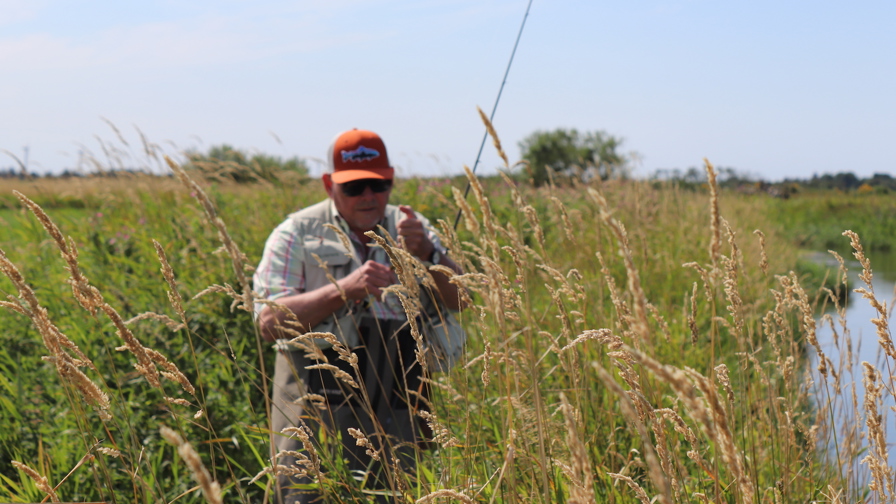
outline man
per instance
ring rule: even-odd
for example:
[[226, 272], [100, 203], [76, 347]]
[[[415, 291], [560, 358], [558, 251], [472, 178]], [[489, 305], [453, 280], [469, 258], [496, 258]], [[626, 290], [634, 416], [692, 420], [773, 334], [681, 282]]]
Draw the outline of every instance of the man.
[[[259, 303], [256, 313], [262, 334], [269, 341], [279, 341], [273, 389], [272, 428], [276, 450], [298, 452], [307, 446], [295, 435], [281, 435], [282, 430], [306, 424], [315, 432], [324, 427], [331, 439], [340, 435], [343, 451], [332, 456], [346, 459], [349, 469], [367, 473], [368, 485], [396, 489], [392, 460], [398, 460], [405, 470], [413, 468], [414, 446], [423, 441], [416, 415], [424, 407], [427, 395], [421, 367], [416, 361], [417, 342], [412, 338], [409, 321], [397, 295], [382, 290], [398, 282], [387, 252], [364, 233], [385, 231], [410, 254], [426, 264], [437, 263], [461, 274], [461, 269], [450, 259], [425, 218], [408, 207], [388, 205], [394, 173], [382, 139], [373, 132], [355, 129], [338, 134], [328, 152], [329, 173], [322, 175], [328, 199], [290, 215], [268, 238], [262, 260], [254, 276], [255, 290], [268, 303]], [[311, 502], [327, 492], [312, 487], [308, 478], [278, 475], [278, 502]], [[433, 272], [435, 302], [453, 311], [460, 308], [457, 288], [443, 273]], [[295, 337], [297, 331], [335, 334], [338, 344], [319, 337], [311, 341], [325, 358], [310, 358], [314, 354], [282, 343]], [[285, 456], [277, 463], [296, 468], [296, 456]], [[355, 367], [346, 356], [346, 347], [358, 357]], [[353, 434], [360, 433], [367, 439], [359, 447]], [[345, 245], [345, 235], [350, 241], [351, 251]], [[302, 491], [291, 488], [302, 482]], [[318, 406], [302, 398], [312, 397]]]

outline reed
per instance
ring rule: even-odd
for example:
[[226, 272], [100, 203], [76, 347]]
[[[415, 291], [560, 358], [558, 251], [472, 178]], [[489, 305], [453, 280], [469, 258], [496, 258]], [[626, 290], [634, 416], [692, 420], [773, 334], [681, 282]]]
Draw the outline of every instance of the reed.
[[[458, 314], [470, 337], [465, 358], [450, 371], [429, 375], [431, 410], [418, 413], [432, 433], [428, 446], [412, 448], [417, 471], [402, 470], [398, 452], [378, 430], [350, 432], [355, 443], [386, 467], [385, 488], [372, 487], [340, 458], [340, 440], [325, 428], [316, 437], [306, 424], [272, 434], [268, 428], [267, 381], [273, 353], [262, 342], [251, 317], [255, 300], [247, 277], [269, 231], [289, 212], [318, 200], [323, 191], [310, 185], [199, 183], [169, 159], [179, 181], [142, 179], [139, 187], [78, 188], [84, 206], [57, 217], [45, 193], [15, 189], [16, 209], [0, 214], [14, 235], [0, 238], [5, 313], [0, 317], [0, 421], [0, 501], [23, 502], [43, 499], [148, 502], [269, 502], [276, 475], [299, 475], [323, 489], [329, 502], [364, 502], [374, 498], [403, 502], [728, 502], [885, 501], [892, 498], [894, 478], [885, 439], [887, 401], [893, 397], [889, 307], [871, 287], [872, 271], [857, 234], [847, 234], [867, 285], [856, 290], [874, 309], [883, 361], [865, 364], [863, 376], [849, 377], [854, 358], [840, 295], [846, 264], [840, 255], [836, 281], [816, 293], [794, 272], [800, 254], [763, 199], [720, 191], [708, 161], [709, 186], [702, 193], [626, 179], [571, 184], [556, 176], [546, 188], [528, 187], [507, 174], [485, 179], [467, 176], [445, 183], [421, 180], [397, 184], [393, 199], [414, 204], [440, 226], [438, 230], [465, 274], [435, 268], [461, 287], [468, 309]], [[416, 293], [432, 283], [431, 273], [393, 241], [381, 239], [401, 281], [389, 290], [399, 295], [412, 322], [418, 312]], [[313, 368], [333, 373], [346, 388], [363, 388], [355, 354], [330, 334], [304, 333], [300, 321], [285, 321], [283, 330], [301, 350], [314, 354], [313, 338], [329, 339], [348, 368], [322, 362]], [[270, 435], [294, 436], [302, 450], [272, 454]], [[836, 356], [815, 337], [819, 323], [838, 329]], [[300, 397], [311, 419], [326, 414], [321, 397]], [[417, 358], [426, 366], [427, 341], [417, 327]], [[866, 394], [861, 405], [850, 379], [865, 380]], [[448, 223], [459, 210], [465, 223], [457, 231]], [[474, 195], [467, 201], [458, 188], [468, 182]], [[855, 468], [867, 465], [867, 480]], [[835, 310], [821, 316], [825, 303]]]

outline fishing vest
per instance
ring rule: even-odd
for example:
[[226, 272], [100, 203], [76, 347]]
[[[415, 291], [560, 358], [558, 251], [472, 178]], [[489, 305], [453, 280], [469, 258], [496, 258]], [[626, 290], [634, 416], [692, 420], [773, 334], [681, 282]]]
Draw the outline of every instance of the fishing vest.
[[[338, 225], [335, 207], [328, 199], [289, 215], [297, 229], [296, 238], [301, 239], [304, 255], [302, 259], [306, 293], [332, 283], [328, 275], [337, 280], [344, 278], [364, 263], [353, 245], [350, 250], [345, 247], [336, 232], [324, 224]], [[424, 307], [420, 322], [425, 343], [429, 349], [427, 358], [431, 371], [446, 371], [461, 357], [466, 339], [466, 334], [451, 312], [424, 293], [422, 303]], [[358, 329], [360, 319], [371, 314], [371, 309], [367, 303], [356, 303], [348, 302], [313, 328], [312, 332], [328, 332], [334, 334], [346, 347], [352, 348], [361, 344]], [[387, 205], [382, 226], [394, 238], [398, 237], [397, 224], [404, 215], [396, 205]], [[366, 259], [389, 265], [391, 261], [383, 248], [375, 246], [370, 248]], [[330, 343], [322, 339], [314, 339], [315, 343], [322, 349], [330, 347]], [[417, 212], [417, 217], [428, 227], [428, 220]], [[400, 310], [400, 304], [396, 299], [394, 305], [403, 318], [404, 312]]]

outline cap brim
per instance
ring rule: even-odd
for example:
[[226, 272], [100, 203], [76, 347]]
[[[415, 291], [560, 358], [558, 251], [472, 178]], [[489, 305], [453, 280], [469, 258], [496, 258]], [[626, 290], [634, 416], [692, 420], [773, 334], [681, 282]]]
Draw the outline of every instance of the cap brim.
[[333, 182], [340, 184], [362, 179], [378, 179], [391, 180], [394, 176], [394, 168], [384, 168], [382, 169], [370, 169], [340, 170], [331, 174], [331, 178]]

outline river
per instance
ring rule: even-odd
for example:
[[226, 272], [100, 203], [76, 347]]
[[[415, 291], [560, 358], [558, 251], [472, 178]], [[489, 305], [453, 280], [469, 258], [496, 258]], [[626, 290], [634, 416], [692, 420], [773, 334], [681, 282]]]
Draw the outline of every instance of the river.
[[[832, 328], [830, 322], [819, 317], [817, 335], [822, 350], [832, 362], [840, 377], [841, 396], [835, 397], [830, 410], [838, 427], [835, 433], [830, 433], [830, 438], [821, 441], [826, 444], [832, 457], [838, 457], [838, 452], [834, 447], [835, 441], [843, 447], [844, 440], [866, 430], [863, 402], [865, 389], [863, 385], [864, 369], [862, 362], [872, 363], [882, 373], [883, 383], [889, 385], [889, 392], [885, 389], [882, 395], [882, 405], [877, 411], [884, 416], [882, 421], [888, 447], [896, 446], [896, 426], [893, 422], [896, 417], [890, 407], [896, 407], [890, 370], [896, 375], [893, 361], [887, 362], [878, 343], [877, 328], [870, 320], [878, 317], [877, 311], [860, 294], [851, 293], [846, 303], [845, 319], [846, 329], [842, 327], [840, 318], [835, 310], [829, 309], [827, 313], [833, 320], [836, 331]], [[889, 309], [893, 305], [896, 276], [896, 253], [869, 253], [873, 275], [872, 285], [876, 298]], [[817, 368], [817, 353], [810, 347], [809, 353], [815, 375], [817, 406], [826, 407], [828, 394], [834, 394], [831, 377], [828, 381], [829, 387], [823, 387]], [[851, 461], [841, 461], [844, 469], [850, 471], [852, 480], [860, 485], [868, 482], [869, 471], [866, 464], [861, 464], [861, 459], [865, 457], [867, 450]], [[867, 287], [858, 277], [862, 270], [861, 265], [850, 255], [843, 254], [846, 260], [850, 288]], [[830, 254], [817, 255], [818, 260], [834, 267], [836, 272], [837, 263]], [[889, 450], [888, 462], [891, 468], [896, 466], [896, 450]], [[846, 338], [850, 340], [853, 354], [849, 363]], [[853, 386], [859, 411], [857, 416], [852, 397]], [[867, 446], [867, 438], [861, 438], [861, 446]], [[842, 449], [839, 456], [845, 456]]]

